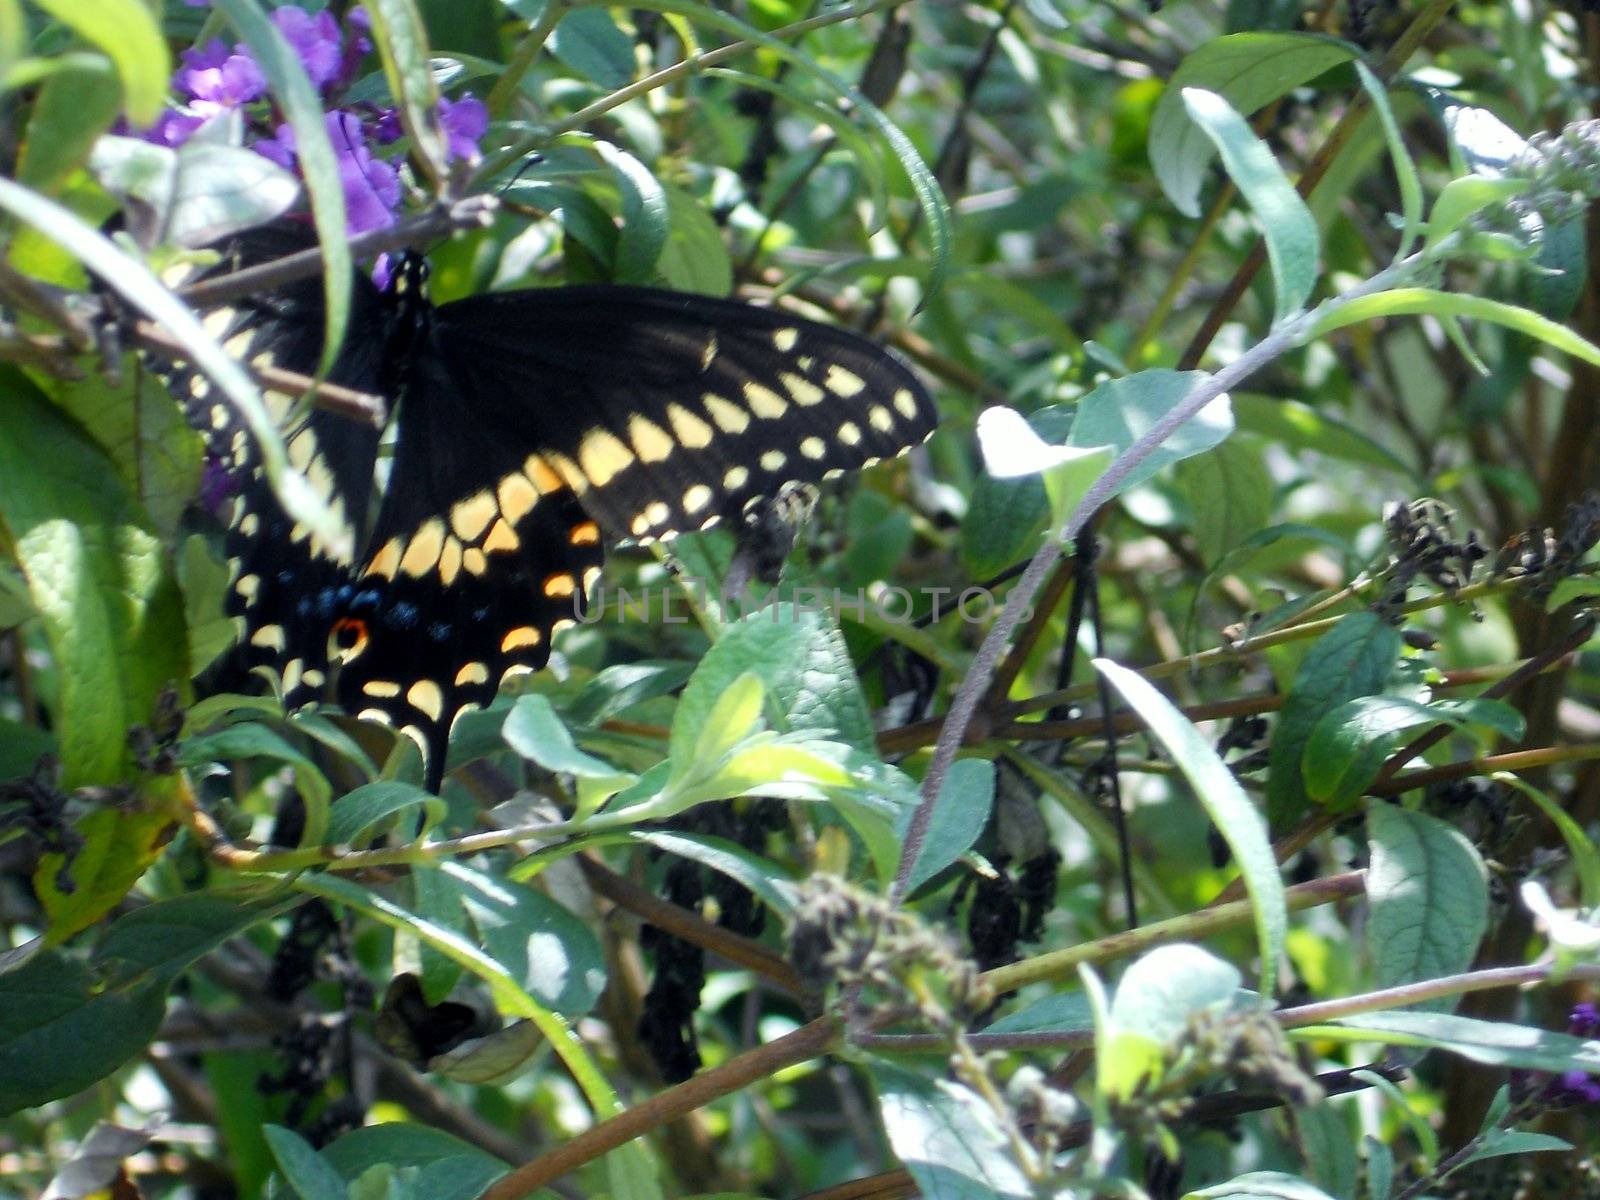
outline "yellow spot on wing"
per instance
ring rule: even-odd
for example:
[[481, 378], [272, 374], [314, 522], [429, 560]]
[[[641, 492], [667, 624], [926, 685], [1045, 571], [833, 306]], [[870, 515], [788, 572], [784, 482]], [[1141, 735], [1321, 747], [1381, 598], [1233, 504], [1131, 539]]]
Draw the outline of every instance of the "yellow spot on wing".
[[584, 438], [578, 453], [578, 460], [585, 475], [594, 487], [603, 487], [617, 474], [633, 463], [634, 455], [624, 443], [608, 430], [597, 428], [590, 431]]
[[487, 571], [487, 560], [483, 551], [477, 548], [466, 548], [463, 553], [462, 565], [471, 575], [480, 576]]
[[401, 545], [398, 538], [392, 538], [374, 555], [367, 568], [367, 574], [388, 578], [392, 578], [400, 563]]
[[286, 641], [284, 632], [281, 626], [275, 624], [263, 626], [255, 631], [250, 638], [251, 644], [281, 652], [285, 649]]
[[839, 440], [846, 445], [853, 446], [859, 444], [862, 439], [862, 432], [854, 422], [846, 421], [840, 424], [838, 432]]
[[485, 664], [481, 662], [471, 662], [462, 666], [455, 676], [455, 683], [457, 687], [476, 684], [480, 685], [488, 682], [489, 675]]
[[399, 684], [393, 681], [379, 680], [369, 680], [362, 684], [362, 693], [375, 698], [385, 699], [397, 697], [401, 690]]
[[783, 468], [787, 461], [787, 456], [780, 450], [770, 450], [763, 453], [760, 457], [760, 464], [762, 468], [770, 472], [777, 472]]
[[547, 597], [556, 598], [564, 598], [572, 596], [576, 588], [576, 582], [571, 574], [564, 573], [549, 575], [544, 581], [542, 590]]
[[575, 546], [599, 544], [600, 536], [599, 529], [596, 523], [592, 521], [584, 521], [572, 527], [569, 533], [569, 543]]
[[708, 392], [702, 397], [704, 405], [719, 429], [726, 433], [735, 435], [743, 433], [750, 423], [750, 417], [748, 413], [724, 398]]
[[829, 390], [842, 397], [848, 399], [857, 395], [865, 389], [865, 382], [856, 374], [837, 364], [830, 364], [826, 373], [824, 381]]
[[777, 329], [773, 334], [773, 345], [782, 353], [790, 353], [798, 343], [799, 337], [799, 329], [791, 327]]
[[705, 421], [682, 406], [675, 403], [669, 405], [667, 414], [674, 433], [680, 443], [691, 449], [700, 449], [710, 444], [713, 438], [712, 430]]
[[887, 433], [893, 430], [893, 417], [886, 408], [881, 405], [873, 405], [870, 409], [868, 415], [869, 422], [873, 428], [881, 432]]
[[908, 389], [899, 389], [894, 393], [893, 402], [895, 407], [906, 420], [914, 420], [918, 414], [918, 409], [914, 395]]
[[755, 415], [764, 419], [780, 419], [790, 406], [779, 395], [763, 385], [753, 382], [747, 382], [743, 388], [744, 397]]
[[444, 696], [438, 684], [430, 680], [418, 680], [407, 690], [406, 697], [409, 703], [435, 721], [439, 720], [444, 706]]
[[682, 504], [685, 511], [689, 513], [696, 513], [708, 506], [713, 498], [713, 493], [711, 488], [703, 484], [694, 484], [685, 491]]
[[781, 375], [781, 381], [788, 390], [792, 399], [802, 407], [810, 407], [822, 402], [826, 395], [820, 387], [796, 373], [786, 372]]
[[659, 463], [670, 457], [675, 445], [669, 434], [648, 418], [641, 415], [635, 415], [629, 420], [628, 432], [635, 454], [642, 463]]
[[249, 574], [239, 578], [234, 585], [234, 590], [249, 603], [254, 601], [260, 585], [259, 575]]
[[413, 536], [400, 562], [400, 568], [407, 575], [420, 578], [433, 570], [438, 562], [444, 541], [445, 533], [443, 522], [436, 518], [425, 522]]
[[549, 494], [560, 490], [565, 486], [560, 475], [540, 455], [530, 455], [524, 466], [525, 472], [541, 494]]
[[723, 479], [723, 487], [729, 491], [736, 491], [744, 487], [749, 478], [749, 470], [741, 465], [727, 469]]
[[463, 557], [463, 546], [455, 537], [448, 537], [445, 542], [439, 558], [438, 571], [441, 584], [447, 588], [452, 585], [461, 568]]
[[807, 436], [800, 444], [801, 453], [806, 457], [813, 460], [820, 460], [826, 456], [826, 445], [821, 438], [814, 436]]
[[508, 524], [503, 520], [497, 520], [482, 544], [482, 550], [486, 552], [509, 551], [516, 550], [520, 544], [519, 540]]
[[503, 636], [500, 647], [502, 652], [509, 653], [521, 648], [538, 646], [542, 640], [542, 636], [539, 630], [532, 626], [522, 626], [511, 629]]
[[538, 499], [538, 493], [532, 482], [520, 472], [514, 472], [503, 477], [496, 488], [500, 511], [505, 520], [513, 524], [517, 523], [533, 509]]
[[451, 528], [460, 539], [467, 542], [475, 541], [495, 516], [497, 509], [495, 497], [488, 491], [483, 490], [454, 505], [450, 514]]

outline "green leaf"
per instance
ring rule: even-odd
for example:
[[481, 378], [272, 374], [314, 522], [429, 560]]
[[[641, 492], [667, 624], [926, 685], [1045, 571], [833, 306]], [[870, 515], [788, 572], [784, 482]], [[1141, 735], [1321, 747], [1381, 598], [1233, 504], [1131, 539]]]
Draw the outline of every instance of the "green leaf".
[[882, 1123], [892, 1152], [910, 1174], [922, 1195], [947, 1200], [992, 1200], [996, 1197], [1033, 1197], [1035, 1191], [1012, 1156], [1007, 1139], [992, 1109], [970, 1087], [950, 1081], [929, 1079], [880, 1060], [869, 1060], [868, 1068], [878, 1095]]
[[45, 194], [57, 195], [76, 171], [89, 161], [97, 139], [111, 126], [119, 110], [119, 98], [111, 78], [111, 73], [103, 60], [93, 59], [82, 64], [64, 65], [48, 77], [42, 85], [27, 121], [26, 132], [16, 166], [16, 181]]
[[1043, 441], [1014, 409], [994, 406], [980, 413], [977, 424], [979, 446], [988, 474], [1003, 481], [1039, 476], [1048, 502], [1052, 527], [1060, 528], [1111, 463], [1115, 450], [1106, 444], [1090, 447], [1053, 445]]
[[1363, 1139], [1367, 1167], [1368, 1193], [1372, 1200], [1388, 1200], [1392, 1192], [1394, 1169], [1393, 1156], [1386, 1143], [1367, 1134]]
[[1210, 40], [1186, 57], [1173, 74], [1151, 117], [1149, 132], [1149, 160], [1168, 199], [1186, 216], [1199, 217], [1199, 192], [1214, 151], [1206, 135], [1189, 118], [1181, 94], [1186, 87], [1201, 87], [1220, 95], [1234, 109], [1247, 116], [1335, 66], [1357, 58], [1354, 49], [1345, 43], [1313, 34], [1244, 32]]
[[1227, 172], [1261, 222], [1275, 288], [1275, 322], [1280, 322], [1302, 309], [1315, 286], [1318, 272], [1319, 236], [1315, 219], [1264, 143], [1254, 135], [1247, 123], [1220, 95], [1198, 88], [1184, 88], [1181, 93], [1190, 116], [1215, 144]]
[[1295, 1040], [1335, 1039], [1348, 1042], [1371, 1042], [1441, 1049], [1490, 1066], [1563, 1073], [1572, 1069], [1600, 1075], [1600, 1042], [1520, 1025], [1408, 1009], [1348, 1016], [1324, 1025], [1299, 1027], [1289, 1032]]
[[1327, 1193], [1302, 1178], [1275, 1171], [1253, 1171], [1236, 1177], [1230, 1181], [1186, 1193], [1183, 1200], [1332, 1200]]
[[1260, 960], [1259, 993], [1266, 1000], [1275, 995], [1277, 965], [1283, 955], [1287, 924], [1287, 911], [1282, 882], [1264, 820], [1209, 742], [1164, 696], [1139, 675], [1106, 659], [1095, 659], [1094, 666], [1112, 684], [1161, 743], [1188, 780], [1194, 792], [1233, 852], [1252, 902]]
[[275, 1125], [267, 1125], [263, 1131], [279, 1170], [299, 1200], [347, 1200], [344, 1182], [330, 1164], [325, 1161], [309, 1143], [291, 1130]]
[[[1470, 967], [1485, 930], [1488, 916], [1488, 873], [1477, 851], [1458, 830], [1431, 816], [1386, 804], [1375, 804], [1366, 815], [1371, 859], [1366, 884], [1370, 910], [1365, 936], [1378, 987], [1385, 988], [1454, 974]], [[1454, 1003], [1454, 996], [1427, 1003], [1427, 1007], [1450, 1008]]]
[[1337, 1200], [1355, 1200], [1359, 1165], [1352, 1127], [1347, 1118], [1348, 1109], [1325, 1102], [1292, 1110], [1292, 1118], [1297, 1140], [1304, 1154], [1308, 1171], [1314, 1181]]
[[[507, 1170], [506, 1164], [499, 1159], [448, 1133], [427, 1125], [401, 1121], [393, 1121], [355, 1129], [341, 1136], [323, 1150], [323, 1157], [345, 1181], [353, 1181], [374, 1166], [389, 1165], [398, 1169], [447, 1165], [459, 1176], [462, 1187], [476, 1187], [476, 1191], [458, 1200], [468, 1200]], [[441, 1194], [419, 1188], [413, 1194], [431, 1200], [446, 1200]]]
[[733, 273], [732, 264], [720, 230], [715, 221], [693, 197], [672, 186], [664, 188], [668, 209], [668, 230], [666, 240], [655, 265], [665, 285], [673, 289], [718, 297], [728, 296], [733, 291]]
[[1184, 1036], [1194, 1015], [1208, 1009], [1225, 1009], [1237, 1001], [1242, 977], [1236, 968], [1199, 947], [1180, 943], [1156, 948], [1133, 962], [1118, 981], [1109, 1012], [1106, 1037], [1108, 1055], [1103, 1058], [1097, 1085], [1106, 1095], [1125, 1100], [1133, 1096]]
[[[973, 578], [986, 579], [996, 575], [1031, 553], [1049, 522], [1051, 509], [1042, 479], [1033, 475], [999, 478], [986, 471], [974, 478], [968, 507], [961, 524], [961, 558]], [[1045, 443], [1055, 445], [1065, 443], [1073, 418], [1072, 410], [1063, 406], [1049, 406], [1026, 416], [1027, 425]]]
[[1045, 997], [986, 1026], [984, 1032], [997, 1033], [1053, 1032], [1072, 1032], [1093, 1030], [1093, 1015], [1088, 997], [1083, 992], [1059, 992]]
[[[1520, 714], [1508, 705], [1494, 700], [1442, 700], [1426, 703], [1405, 697], [1369, 696], [1355, 698], [1322, 716], [1314, 726], [1303, 750], [1302, 769], [1307, 796], [1319, 803], [1339, 808], [1363, 794], [1406, 732], [1423, 727], [1444, 723], [1459, 731], [1489, 730], [1514, 741], [1522, 736], [1524, 723]], [[1479, 736], [1480, 746], [1488, 740]]]
[[1416, 166], [1405, 144], [1388, 98], [1386, 87], [1363, 62], [1356, 60], [1355, 67], [1362, 86], [1372, 102], [1381, 124], [1401, 198], [1401, 236], [1393, 261], [1398, 261], [1407, 256], [1420, 233], [1424, 201], [1422, 189]]
[[194, 673], [201, 672], [238, 641], [239, 633], [234, 619], [226, 615], [223, 605], [225, 592], [230, 582], [229, 566], [213, 555], [210, 540], [198, 533], [184, 539], [176, 564], [178, 582], [182, 593], [189, 662]]
[[503, 733], [506, 744], [520, 756], [552, 771], [624, 786], [635, 778], [632, 774], [581, 750], [545, 695], [532, 693], [517, 698], [504, 722]]
[[609, 13], [601, 7], [574, 8], [563, 17], [550, 38], [550, 51], [568, 67], [608, 90], [615, 90], [631, 81], [635, 69], [634, 46], [629, 37], [620, 30]]
[[[595, 142], [595, 148], [615, 176], [622, 195], [622, 228], [618, 234], [614, 271], [617, 283], [650, 283], [656, 275], [656, 264], [666, 243], [671, 219], [666, 190], [645, 165], [628, 152], [605, 142]], [[586, 8], [586, 13], [606, 13], [599, 8]]]
[[115, 66], [122, 83], [123, 98], [129, 121], [138, 128], [154, 123], [165, 102], [172, 65], [161, 31], [149, 8], [137, 0], [33, 0], [37, 6], [106, 54]]
[[1558, 1137], [1529, 1131], [1496, 1129], [1487, 1132], [1472, 1152], [1455, 1165], [1457, 1169], [1488, 1158], [1546, 1152], [1561, 1152], [1573, 1150], [1572, 1144]]
[[753, 613], [728, 625], [686, 684], [673, 721], [670, 750], [673, 762], [690, 761], [702, 730], [721, 695], [745, 672], [759, 677], [767, 694], [769, 722], [776, 728], [843, 742], [867, 751], [875, 750], [875, 734], [860, 684], [838, 630], [816, 610], [782, 603]]
[[0, 0], [0, 85], [4, 84], [14, 66], [27, 50], [27, 28], [19, 0]]
[[760, 728], [765, 691], [761, 677], [752, 672], [746, 672], [733, 679], [719, 694], [694, 738], [694, 747], [687, 758], [673, 757], [673, 776], [682, 777], [711, 770], [731, 751]]
[[1402, 645], [1398, 630], [1368, 611], [1347, 615], [1314, 642], [1303, 660], [1283, 704], [1269, 753], [1268, 814], [1272, 826], [1283, 828], [1299, 818], [1308, 805], [1301, 757], [1320, 718], [1353, 698], [1380, 693], [1390, 679]]
[[161, 542], [121, 486], [116, 469], [84, 433], [18, 377], [15, 386], [0, 389], [0, 526], [22, 571], [51, 648], [59, 682], [55, 711], [65, 788], [120, 782], [130, 769], [127, 735], [131, 727], [151, 720], [160, 692], [187, 679], [180, 595], [166, 568]]
[[459, 890], [461, 901], [477, 929], [483, 949], [541, 1004], [561, 1014], [576, 1016], [591, 1010], [605, 984], [604, 955], [589, 927], [555, 901], [525, 885], [497, 879], [457, 863], [443, 863], [436, 869]]
[[1193, 513], [1192, 527], [1202, 560], [1211, 565], [1266, 526], [1272, 514], [1275, 485], [1258, 440], [1234, 438], [1203, 454], [1177, 464], [1173, 480]]
[[[986, 826], [993, 806], [995, 787], [995, 765], [986, 759], [965, 758], [952, 763], [936, 797], [925, 840], [908, 876], [906, 892], [910, 894], [956, 861], [974, 845]], [[904, 824], [909, 826], [909, 811]], [[898, 831], [904, 836], [904, 826]]]
[[[325, 334], [323, 353], [318, 368], [319, 377], [331, 369], [344, 338], [348, 319], [353, 266], [348, 244], [348, 231], [343, 186], [318, 92], [309, 79], [294, 49], [261, 10], [256, 0], [215, 0], [215, 7], [226, 15], [251, 51], [295, 135], [296, 156], [308, 193], [323, 259]], [[320, 521], [312, 528], [334, 535], [335, 557], [353, 552], [342, 544], [330, 522], [325, 532]], [[279, 486], [273, 473], [272, 458], [264, 454], [275, 487]], [[260, 439], [259, 427], [252, 421], [251, 426]]]
[[740, 883], [778, 913], [789, 914], [798, 902], [797, 884], [783, 866], [727, 839], [701, 834], [686, 834], [641, 830], [630, 834], [631, 839], [702, 864]]
[[80, 1091], [112, 1072], [144, 1049], [156, 1032], [164, 1012], [166, 990], [180, 972], [218, 944], [285, 907], [282, 903], [244, 904], [221, 897], [193, 896], [154, 904], [125, 915], [112, 924], [95, 953], [96, 963], [106, 968], [102, 976], [80, 961], [55, 950], [40, 951], [0, 976], [0, 1116]]
[[[1200, 371], [1181, 372], [1155, 368], [1100, 384], [1080, 400], [1067, 444], [1076, 447], [1110, 446], [1119, 456], [1211, 377]], [[1120, 495], [1148, 480], [1166, 466], [1209, 450], [1223, 442], [1234, 429], [1229, 397], [1220, 395], [1178, 428], [1121, 481], [1112, 495]]]
[[438, 119], [439, 88], [432, 69], [425, 24], [413, 0], [367, 0], [365, 7], [371, 23], [372, 40], [378, 52], [391, 97], [395, 100], [404, 130], [410, 138], [414, 160], [419, 160], [435, 192], [441, 188], [449, 175], [446, 138]]
[[[424, 828], [431, 826], [443, 817], [445, 810], [444, 801], [414, 785], [398, 781], [384, 780], [360, 786], [342, 796], [332, 804], [324, 837], [327, 844], [358, 846], [396, 815], [418, 807], [424, 809]], [[407, 829], [400, 840], [410, 840], [413, 831]]]
[[1480, 175], [1469, 175], [1450, 180], [1441, 190], [1430, 213], [1423, 250], [1433, 249], [1444, 238], [1458, 229], [1469, 219], [1488, 206], [1500, 204], [1528, 190], [1531, 181], [1519, 178], [1492, 178]]
[[37, 952], [22, 965], [0, 975], [0, 1117], [81, 1091], [111, 1073], [145, 1048], [156, 1033], [165, 1010], [165, 987], [155, 981], [118, 988], [102, 988], [87, 966], [55, 949]]
[[[97, 921], [122, 901], [145, 871], [159, 856], [173, 826], [172, 805], [159, 803], [162, 793], [171, 791], [170, 785], [147, 784], [142, 801], [126, 808], [115, 805], [100, 806], [76, 821], [76, 829], [84, 842], [68, 863], [60, 852], [43, 853], [33, 876], [34, 890], [49, 919], [44, 938], [46, 945], [57, 945]], [[63, 872], [71, 881], [71, 890], [63, 890], [59, 883]]]
[[1572, 355], [1592, 365], [1600, 365], [1600, 349], [1571, 330], [1528, 309], [1478, 296], [1450, 293], [1426, 288], [1412, 287], [1385, 291], [1332, 306], [1307, 336], [1307, 340], [1316, 340], [1339, 328], [1369, 320], [1393, 316], [1427, 314], [1440, 318], [1453, 317], [1490, 321], [1528, 335], [1555, 349]]

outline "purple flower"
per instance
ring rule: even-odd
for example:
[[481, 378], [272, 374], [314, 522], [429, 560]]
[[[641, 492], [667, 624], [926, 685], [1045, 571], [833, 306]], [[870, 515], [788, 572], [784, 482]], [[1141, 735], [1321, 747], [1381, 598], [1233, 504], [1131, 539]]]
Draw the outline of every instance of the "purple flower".
[[[345, 199], [348, 232], [352, 235], [392, 225], [401, 199], [401, 191], [398, 173], [392, 165], [372, 155], [359, 117], [351, 111], [336, 110], [325, 115], [327, 132], [334, 149]], [[292, 170], [298, 163], [293, 131], [288, 125], [280, 125], [274, 138], [258, 140], [252, 148], [258, 153]]]
[[387, 145], [397, 141], [404, 133], [397, 108], [387, 108], [379, 111], [373, 125], [373, 138], [379, 145]]
[[338, 24], [331, 13], [324, 11], [313, 16], [296, 6], [283, 6], [270, 13], [270, 18], [296, 53], [312, 83], [321, 90], [334, 81], [339, 75], [343, 59], [341, 47], [342, 39]]
[[1553, 1107], [1565, 1107], [1600, 1104], [1600, 1079], [1582, 1070], [1572, 1070], [1562, 1074], [1549, 1086], [1548, 1095]]
[[158, 117], [153, 126], [138, 135], [146, 141], [172, 148], [182, 145], [206, 122], [206, 117], [185, 112], [179, 109], [166, 109]]
[[438, 119], [447, 136], [447, 162], [459, 159], [474, 163], [480, 156], [478, 143], [488, 127], [488, 113], [484, 104], [472, 95], [468, 94], [453, 102], [443, 96], [439, 99], [437, 111]]
[[1600, 1034], [1600, 1010], [1594, 1003], [1585, 1002], [1575, 1005], [1569, 1017], [1569, 1034], [1581, 1037], [1594, 1037]]
[[242, 46], [231, 50], [218, 38], [204, 47], [184, 51], [181, 56], [183, 66], [174, 74], [173, 85], [176, 90], [215, 109], [237, 107], [260, 97], [266, 92], [266, 80], [258, 65]]

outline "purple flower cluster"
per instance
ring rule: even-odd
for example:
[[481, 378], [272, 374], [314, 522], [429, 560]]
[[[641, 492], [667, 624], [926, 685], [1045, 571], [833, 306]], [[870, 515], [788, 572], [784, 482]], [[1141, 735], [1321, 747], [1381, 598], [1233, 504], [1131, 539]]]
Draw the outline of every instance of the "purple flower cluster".
[[[359, 6], [349, 12], [344, 30], [329, 11], [312, 14], [288, 4], [271, 11], [270, 19], [293, 49], [327, 107], [326, 128], [337, 158], [351, 235], [393, 225], [403, 196], [397, 167], [374, 152], [374, 147], [393, 144], [402, 134], [397, 110], [369, 105], [340, 106], [337, 99], [356, 77], [363, 58], [372, 50], [369, 18]], [[183, 52], [172, 85], [180, 104], [163, 112], [153, 127], [142, 135], [151, 141], [176, 148], [216, 117], [237, 110], [245, 117], [248, 143], [256, 152], [289, 169], [299, 169], [294, 134], [270, 100], [264, 73], [246, 46], [217, 40]], [[447, 139], [448, 159], [472, 162], [479, 158], [479, 142], [488, 126], [488, 111], [476, 97], [465, 95], [456, 100], [440, 99], [437, 116]], [[209, 0], [186, 0], [197, 8]]]

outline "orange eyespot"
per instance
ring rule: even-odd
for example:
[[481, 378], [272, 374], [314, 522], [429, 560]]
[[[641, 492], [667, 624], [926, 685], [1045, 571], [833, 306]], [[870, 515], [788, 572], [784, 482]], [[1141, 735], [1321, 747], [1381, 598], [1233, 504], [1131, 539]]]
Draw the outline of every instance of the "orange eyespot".
[[329, 655], [347, 661], [359, 655], [364, 648], [369, 636], [367, 623], [360, 618], [344, 617], [334, 622], [330, 632], [329, 643]]

